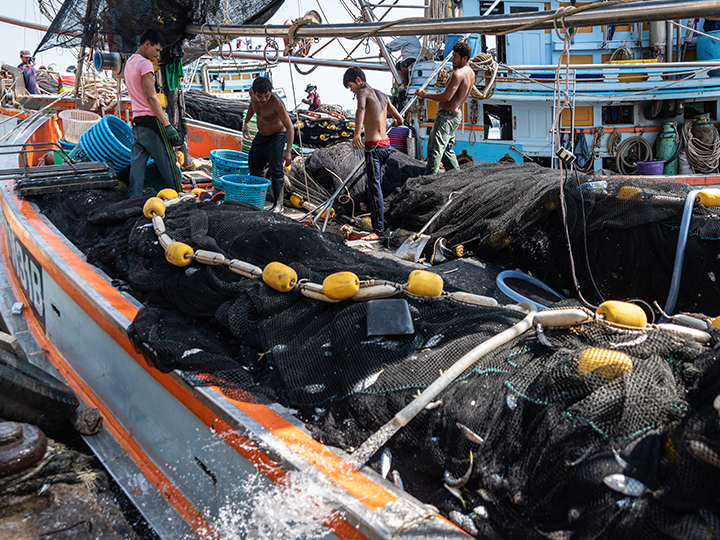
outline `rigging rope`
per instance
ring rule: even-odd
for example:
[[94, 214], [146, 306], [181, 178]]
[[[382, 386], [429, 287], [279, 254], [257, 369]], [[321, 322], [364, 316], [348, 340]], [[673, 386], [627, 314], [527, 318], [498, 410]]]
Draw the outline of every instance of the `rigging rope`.
[[705, 142], [694, 136], [692, 132], [692, 128], [698, 119], [696, 118], [685, 122], [682, 129], [683, 137], [685, 141], [686, 150], [686, 154], [688, 162], [696, 174], [708, 174], [717, 172], [720, 159], [720, 135], [716, 129], [707, 130], [711, 135], [711, 142]]

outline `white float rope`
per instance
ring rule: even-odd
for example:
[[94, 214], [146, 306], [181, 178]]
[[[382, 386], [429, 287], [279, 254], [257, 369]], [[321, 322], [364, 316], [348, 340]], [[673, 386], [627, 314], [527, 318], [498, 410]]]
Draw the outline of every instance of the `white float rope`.
[[163, 218], [167, 207], [185, 200], [195, 199], [193, 195], [180, 195], [172, 189], [163, 189], [157, 196], [148, 199], [143, 208], [143, 215], [152, 221], [153, 229], [165, 253], [166, 260], [175, 266], [182, 267], [188, 266], [194, 261], [211, 266], [225, 266], [233, 272], [248, 278], [261, 278], [267, 285], [275, 290], [283, 293], [298, 290], [303, 296], [328, 303], [335, 303], [348, 299], [359, 301], [389, 297], [404, 291], [408, 294], [421, 297], [450, 298], [462, 303], [481, 306], [498, 306], [498, 302], [493, 298], [459, 291], [450, 293], [443, 290], [444, 284], [442, 277], [434, 273], [422, 270], [415, 270], [410, 273], [407, 283], [403, 284], [382, 280], [360, 280], [353, 272], [339, 272], [329, 275], [321, 284], [313, 283], [307, 280], [299, 279], [294, 269], [280, 262], [271, 262], [262, 268], [241, 260], [228, 258], [222, 253], [203, 250], [195, 250], [187, 244], [173, 240], [167, 233]]
[[[346, 300], [363, 301], [390, 297], [402, 292], [417, 297], [451, 299], [464, 304], [491, 307], [500, 306], [494, 298], [460, 291], [448, 293], [444, 290], [444, 282], [441, 276], [424, 270], [415, 270], [410, 273], [407, 283], [403, 284], [385, 280], [361, 280], [354, 273], [346, 271], [330, 274], [320, 285], [298, 277], [296, 271], [289, 266], [279, 262], [270, 262], [263, 268], [238, 259], [230, 259], [221, 253], [204, 250], [195, 250], [187, 244], [174, 241], [167, 233], [163, 218], [167, 207], [180, 202], [195, 199], [196, 191], [191, 195], [180, 195], [172, 189], [165, 189], [147, 200], [143, 208], [143, 215], [152, 221], [153, 229], [165, 253], [166, 261], [181, 268], [190, 265], [193, 261], [210, 266], [225, 266], [232, 272], [247, 278], [261, 278], [266, 285], [279, 292], [285, 293], [297, 290], [305, 297], [328, 303], [336, 303]], [[621, 333], [645, 332], [649, 327], [669, 330], [700, 343], [708, 343], [711, 338], [708, 332], [715, 324], [711, 319], [706, 321], [684, 315], [676, 317], [678, 321], [687, 324], [691, 319], [695, 328], [673, 324], [660, 324], [648, 325], [645, 313], [638, 305], [610, 300], [600, 305], [595, 312], [579, 307], [553, 308], [543, 310], [534, 315], [533, 324], [541, 335], [544, 328], [556, 329], [573, 327], [588, 323], [594, 323]], [[525, 313], [525, 309], [516, 305], [508, 305], [504, 308]]]

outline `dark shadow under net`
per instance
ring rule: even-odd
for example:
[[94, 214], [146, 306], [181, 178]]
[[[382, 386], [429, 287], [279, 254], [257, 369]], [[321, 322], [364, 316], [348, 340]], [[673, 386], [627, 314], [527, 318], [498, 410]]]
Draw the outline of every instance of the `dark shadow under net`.
[[[545, 538], [554, 531], [572, 531], [572, 539], [675, 539], [717, 537], [720, 470], [713, 460], [720, 453], [718, 415], [711, 402], [720, 391], [716, 331], [710, 346], [702, 347], [663, 330], [649, 330], [646, 335], [618, 333], [592, 324], [546, 332], [548, 342], [540, 343], [532, 330], [483, 357], [440, 394], [441, 406], [423, 411], [388, 443], [393, 469], [399, 472], [407, 491], [448, 515], [452, 509], [471, 516], [481, 538]], [[351, 452], [469, 350], [519, 321], [523, 315], [506, 308], [469, 306], [450, 299], [424, 299], [405, 294], [416, 330], [412, 336], [365, 336], [366, 304], [349, 301], [327, 304], [304, 298], [297, 292], [282, 294], [267, 287], [260, 279], [245, 279], [223, 267], [194, 264], [182, 269], [168, 265], [148, 219], [142, 217], [143, 198], [126, 200], [127, 190], [50, 195], [37, 200], [49, 218], [97, 265], [145, 304], [128, 330], [132, 340], [150, 363], [163, 371], [180, 369], [194, 385], [213, 384], [235, 399], [276, 402], [294, 409], [316, 439]], [[401, 263], [350, 250], [337, 235], [325, 234], [242, 203], [206, 204], [191, 202], [169, 207], [164, 219], [169, 235], [176, 240], [262, 266], [274, 260], [288, 264], [302, 277], [318, 283], [335, 271], [353, 271], [360, 277], [405, 282], [411, 268]], [[624, 352], [632, 359], [633, 371], [614, 381], [577, 373], [580, 352], [594, 347]], [[643, 482], [651, 492], [632, 498], [607, 488], [602, 479], [618, 472]], [[456, 497], [442, 485], [445, 471], [459, 478], [468, 467], [471, 451], [474, 463], [470, 479]], [[498, 206], [485, 216], [496, 215], [524, 192], [498, 195]], [[557, 188], [537, 170], [537, 199]], [[457, 425], [463, 424], [485, 439], [481, 445], [464, 438]], [[487, 521], [471, 511], [482, 504], [490, 515]], [[468, 234], [482, 236], [480, 224]], [[709, 449], [700, 460], [696, 448]], [[369, 464], [379, 469], [379, 454]], [[601, 222], [587, 230], [604, 230]], [[536, 214], [519, 204], [526, 216]]]

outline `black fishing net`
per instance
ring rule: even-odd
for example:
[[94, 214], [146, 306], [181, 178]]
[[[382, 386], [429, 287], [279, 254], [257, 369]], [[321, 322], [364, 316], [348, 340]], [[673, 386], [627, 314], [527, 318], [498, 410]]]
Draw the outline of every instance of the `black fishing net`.
[[[531, 163], [519, 164], [493, 164], [426, 177], [411, 178], [392, 201], [389, 222], [391, 226], [417, 230], [434, 215], [453, 193], [452, 201], [426, 231], [432, 237], [429, 246], [438, 238], [445, 237], [449, 246], [462, 246], [469, 255], [505, 268], [518, 269], [528, 273], [569, 297], [577, 297], [560, 202], [560, 173]], [[650, 304], [656, 301], [663, 307], [669, 293], [684, 203], [690, 187], [686, 184], [643, 178], [593, 176], [573, 173], [567, 176], [565, 186], [566, 223], [574, 261], [574, 271], [583, 297], [596, 305], [604, 300], [641, 299]], [[716, 256], [720, 230], [718, 209], [697, 204], [694, 210], [688, 233], [676, 310], [717, 315], [720, 295], [716, 276], [720, 276], [720, 262]], [[607, 182], [605, 187], [586, 183]]]
[[187, 116], [193, 119], [228, 128], [241, 132], [243, 128], [243, 120], [249, 104], [243, 101], [220, 98], [198, 90], [190, 90], [184, 92], [185, 105]]
[[[627, 331], [592, 323], [545, 331], [541, 339], [533, 329], [481, 357], [402, 430], [369, 463], [380, 472], [393, 471], [409, 493], [432, 505], [479, 538], [665, 539], [710, 538], [719, 536], [720, 433], [713, 401], [719, 392], [716, 330], [706, 346], [665, 330]], [[349, 301], [329, 304], [305, 298], [298, 292], [278, 293], [258, 279], [243, 278], [222, 266], [191, 265], [183, 269], [167, 264], [149, 220], [142, 216], [143, 199], [126, 200], [126, 190], [47, 195], [37, 201], [56, 226], [79, 246], [88, 258], [115, 279], [115, 285], [136, 295], [145, 304], [129, 329], [130, 338], [153, 366], [165, 371], [179, 368], [194, 385], [214, 384], [236, 399], [278, 402], [295, 410], [316, 439], [351, 452], [466, 353], [524, 318], [522, 313], [505, 307], [472, 306], [449, 298], [423, 298], [404, 293], [415, 326], [412, 335], [367, 336], [367, 303]], [[335, 234], [323, 234], [285, 218], [235, 201], [221, 204], [189, 202], [168, 207], [164, 220], [169, 235], [176, 240], [263, 267], [273, 260], [288, 264], [303, 278], [320, 284], [331, 272], [352, 271], [360, 278], [405, 282], [412, 266], [393, 258], [353, 251]], [[412, 179], [395, 199], [395, 209], [423, 190], [414, 207], [420, 225], [455, 190], [464, 194], [438, 225], [453, 242], [466, 240], [478, 257], [486, 250], [494, 258], [516, 244], [530, 244], [534, 229], [546, 226], [557, 212], [558, 173], [539, 168], [509, 166], [447, 173], [434, 179]], [[566, 187], [571, 238], [606, 234], [612, 223], [622, 223], [626, 239], [645, 226], [649, 212], [677, 230], [677, 204], [660, 205], [659, 196], [681, 199], [686, 187], [643, 184], [643, 196], [633, 209], [618, 210], [634, 202], [619, 197], [612, 181], [607, 195], [585, 196], [585, 228], [570, 185]], [[603, 358], [627, 358], [626, 373], [579, 370], [582, 354], [595, 348]], [[467, 280], [464, 291], [494, 294], [480, 281]], [[432, 268], [450, 283], [455, 273], [450, 263]], [[353, 163], [333, 163], [339, 173], [352, 171]], [[451, 226], [461, 211], [466, 213], [465, 225]], [[556, 268], [567, 263], [556, 248]], [[703, 211], [693, 221], [712, 221]], [[535, 263], [527, 250], [526, 259], [520, 268]], [[624, 264], [638, 268], [644, 262], [633, 260]], [[510, 186], [500, 187], [503, 171]], [[462, 430], [476, 433], [475, 443]], [[626, 488], [611, 475], [622, 475]], [[402, 225], [414, 226], [409, 215]], [[605, 207], [606, 219], [596, 214]]]
[[[205, 24], [214, 25], [222, 24], [228, 19], [233, 25], [250, 24], [264, 24], [282, 5], [285, 0], [243, 0], [226, 3], [222, 0], [65, 0], [34, 54], [57, 47], [74, 48], [83, 46], [127, 54], [133, 54], [140, 45], [139, 38], [144, 31], [151, 28], [160, 31], [169, 45], [186, 37], [185, 29], [189, 24], [201, 25]], [[199, 39], [197, 43], [187, 45], [184, 61], [188, 62], [206, 52]]]

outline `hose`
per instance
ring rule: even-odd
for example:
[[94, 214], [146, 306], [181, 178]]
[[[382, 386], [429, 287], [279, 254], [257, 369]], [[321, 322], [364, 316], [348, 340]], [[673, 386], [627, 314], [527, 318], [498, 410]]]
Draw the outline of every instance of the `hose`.
[[539, 288], [556, 296], [560, 302], [566, 298], [541, 281], [534, 277], [519, 271], [509, 270], [498, 273], [496, 279], [496, 283], [499, 289], [508, 297], [518, 302], [532, 302], [538, 311], [548, 308], [547, 307], [529, 299], [512, 289], [505, 283], [504, 279], [518, 279], [529, 283]]
[[679, 233], [670, 287], [664, 310], [665, 315], [671, 315], [676, 303], [678, 294], [682, 271], [682, 267], [684, 260], [684, 256], [692, 213], [694, 206], [697, 193], [702, 190], [692, 190], [687, 195], [684, 206]]
[[526, 316], [516, 324], [477, 346], [464, 355], [445, 371], [413, 401], [400, 411], [388, 422], [366, 440], [352, 455], [348, 461], [349, 465], [357, 470], [362, 466], [400, 429], [407, 424], [458, 377], [482, 357], [527, 331], [531, 327], [534, 316], [537, 312], [534, 303], [524, 302], [519, 306], [527, 311]]
[[[622, 142], [617, 150], [616, 165], [619, 172], [626, 175], [631, 174], [637, 171], [637, 166], [634, 164], [638, 161], [652, 161], [653, 154], [651, 145], [643, 136], [634, 136]], [[637, 158], [631, 162], [627, 161], [625, 156], [626, 150], [629, 154], [632, 146], [638, 146]], [[646, 153], [642, 156], [642, 150]]]

